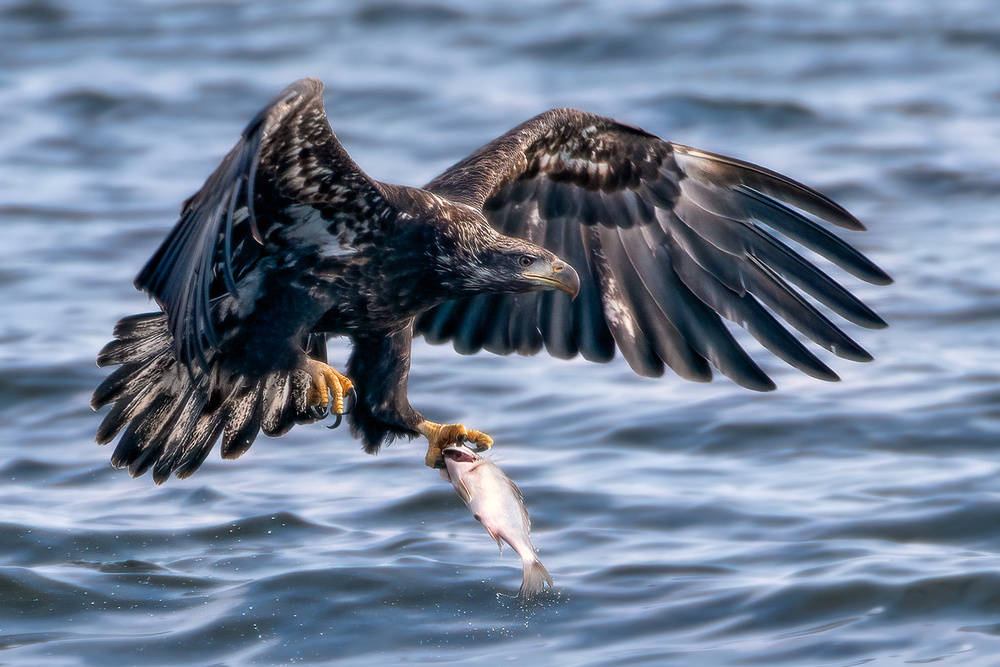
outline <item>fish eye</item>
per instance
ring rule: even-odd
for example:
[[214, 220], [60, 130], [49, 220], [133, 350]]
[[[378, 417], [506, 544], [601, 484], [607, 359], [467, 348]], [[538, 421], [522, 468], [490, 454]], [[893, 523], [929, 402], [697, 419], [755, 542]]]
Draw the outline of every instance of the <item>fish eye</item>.
[[526, 268], [531, 266], [535, 261], [533, 257], [526, 255], [522, 255], [519, 259], [520, 266]]

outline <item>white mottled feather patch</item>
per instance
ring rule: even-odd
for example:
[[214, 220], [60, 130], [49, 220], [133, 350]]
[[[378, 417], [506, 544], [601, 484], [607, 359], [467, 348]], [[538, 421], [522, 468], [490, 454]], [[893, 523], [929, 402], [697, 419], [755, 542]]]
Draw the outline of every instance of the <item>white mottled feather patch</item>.
[[318, 211], [310, 206], [295, 206], [290, 209], [293, 215], [299, 218], [299, 222], [282, 230], [282, 236], [288, 241], [299, 247], [314, 249], [319, 256], [325, 259], [350, 256], [358, 252], [354, 244], [356, 236], [355, 231], [348, 229], [342, 229], [338, 235], [331, 234], [331, 227], [337, 224], [323, 218]]
[[620, 296], [621, 292], [615, 279], [609, 275], [605, 277], [604, 284], [606, 295], [604, 302], [604, 311], [608, 320], [625, 331], [631, 337], [635, 337], [636, 323], [631, 312]]

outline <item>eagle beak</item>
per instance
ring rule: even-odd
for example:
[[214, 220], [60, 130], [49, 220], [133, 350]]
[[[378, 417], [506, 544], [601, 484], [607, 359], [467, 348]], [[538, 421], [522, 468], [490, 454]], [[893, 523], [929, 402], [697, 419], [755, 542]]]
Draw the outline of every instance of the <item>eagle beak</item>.
[[526, 277], [531, 279], [542, 288], [551, 288], [560, 290], [569, 293], [573, 299], [578, 295], [580, 288], [580, 280], [578, 274], [571, 266], [560, 260], [556, 260], [552, 263], [550, 273], [546, 274], [526, 274]]

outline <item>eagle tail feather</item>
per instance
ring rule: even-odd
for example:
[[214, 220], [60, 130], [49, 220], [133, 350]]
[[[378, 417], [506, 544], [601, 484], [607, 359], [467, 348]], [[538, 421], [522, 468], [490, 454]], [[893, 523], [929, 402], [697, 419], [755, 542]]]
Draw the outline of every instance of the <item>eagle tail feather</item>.
[[295, 424], [316, 420], [306, 410], [310, 378], [304, 371], [275, 371], [260, 379], [251, 379], [225, 369], [210, 352], [205, 373], [192, 373], [185, 364], [177, 364], [166, 317], [163, 313], [148, 313], [122, 319], [115, 328], [115, 339], [104, 348], [98, 358], [99, 365], [120, 365], [94, 392], [90, 405], [96, 410], [106, 405], [112, 404], [95, 437], [99, 444], [108, 444], [124, 430], [111, 458], [112, 465], [127, 469], [134, 478], [152, 469], [153, 482], [160, 484], [173, 474], [182, 479], [197, 470], [222, 435], [222, 457], [235, 458], [247, 451], [261, 429], [268, 436], [282, 435]]

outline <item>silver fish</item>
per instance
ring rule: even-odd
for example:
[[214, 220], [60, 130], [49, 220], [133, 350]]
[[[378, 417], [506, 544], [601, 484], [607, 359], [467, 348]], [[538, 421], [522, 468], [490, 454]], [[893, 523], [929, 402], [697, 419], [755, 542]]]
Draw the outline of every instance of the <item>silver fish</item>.
[[480, 522], [497, 542], [502, 554], [502, 541], [506, 541], [522, 560], [523, 574], [519, 595], [523, 599], [531, 599], [543, 589], [545, 583], [553, 587], [552, 578], [540, 561], [530, 540], [530, 519], [523, 502], [522, 494], [514, 483], [490, 460], [480, 456], [464, 445], [454, 445], [442, 450], [446, 468], [441, 470], [442, 477], [451, 482], [459, 495], [467, 505], [476, 520]]

